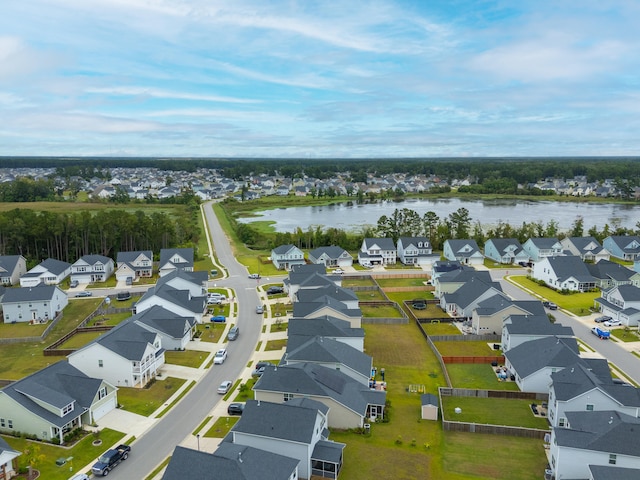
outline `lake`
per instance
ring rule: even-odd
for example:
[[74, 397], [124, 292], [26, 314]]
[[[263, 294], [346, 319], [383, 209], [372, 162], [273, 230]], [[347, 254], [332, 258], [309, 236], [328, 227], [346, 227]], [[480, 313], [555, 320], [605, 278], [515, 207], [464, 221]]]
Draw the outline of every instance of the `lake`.
[[237, 220], [246, 223], [257, 221], [272, 221], [276, 231], [291, 232], [300, 227], [303, 231], [315, 226], [333, 227], [349, 231], [358, 231], [367, 226], [375, 226], [382, 215], [391, 216], [395, 209], [408, 208], [414, 210], [421, 216], [428, 211], [434, 211], [441, 220], [464, 206], [469, 212], [473, 224], [478, 220], [484, 227], [496, 225], [501, 221], [517, 227], [524, 223], [541, 222], [546, 225], [552, 219], [557, 222], [561, 231], [568, 231], [577, 218], [583, 216], [585, 234], [594, 224], [600, 231], [606, 223], [611, 227], [635, 228], [636, 223], [640, 220], [640, 205], [559, 202], [551, 201], [523, 201], [510, 199], [490, 200], [467, 200], [453, 197], [442, 199], [409, 199], [401, 201], [388, 201], [370, 204], [357, 204], [353, 202], [345, 202], [319, 206], [308, 206], [284, 208], [255, 212], [258, 217], [242, 218]]

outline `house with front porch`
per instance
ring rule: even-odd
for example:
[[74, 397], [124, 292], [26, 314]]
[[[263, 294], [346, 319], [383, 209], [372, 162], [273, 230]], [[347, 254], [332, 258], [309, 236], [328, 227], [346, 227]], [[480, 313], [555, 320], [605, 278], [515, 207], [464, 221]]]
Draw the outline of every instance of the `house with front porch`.
[[640, 389], [629, 385], [614, 382], [607, 360], [601, 359], [597, 369], [593, 369], [594, 363], [592, 362], [589, 369], [580, 363], [551, 374], [552, 383], [549, 387], [548, 408], [548, 419], [553, 427], [565, 427], [567, 423], [567, 412], [576, 411], [615, 411], [635, 417], [640, 417]]
[[544, 281], [546, 285], [556, 290], [562, 291], [585, 292], [595, 290], [597, 283], [596, 279], [592, 276], [584, 262], [578, 256], [559, 256], [557, 257], [545, 257], [534, 263], [531, 275], [535, 280]]
[[129, 318], [83, 347], [70, 354], [68, 358], [70, 364], [91, 377], [104, 379], [112, 385], [128, 387], [143, 387], [156, 376], [165, 362], [164, 348], [162, 344], [162, 338], [160, 334], [145, 328]]
[[242, 415], [222, 442], [248, 446], [292, 458], [298, 461], [298, 471], [300, 479], [321, 478], [337, 479], [342, 468], [344, 444], [328, 440], [330, 420], [329, 415], [334, 413], [326, 405], [311, 398], [289, 398], [283, 401], [281, 395], [279, 401], [253, 400], [247, 401]]
[[7, 480], [17, 475], [17, 467], [14, 461], [22, 453], [14, 449], [2, 438], [0, 436], [0, 480]]
[[15, 323], [20, 322], [43, 323], [54, 319], [68, 304], [68, 298], [64, 291], [54, 285], [40, 285], [35, 287], [11, 288], [7, 288], [3, 296], [1, 301], [4, 323]]
[[604, 239], [603, 246], [610, 254], [612, 256], [621, 260], [628, 261], [635, 261], [636, 259], [640, 259], [640, 236], [634, 235], [628, 236], [610, 236]]
[[151, 250], [143, 251], [124, 251], [118, 252], [116, 259], [117, 268], [115, 273], [117, 281], [126, 281], [127, 277], [135, 281], [141, 278], [150, 278], [153, 274], [153, 254]]
[[547, 257], [558, 256], [563, 255], [563, 246], [557, 238], [553, 237], [540, 237], [538, 238], [530, 238], [523, 244], [523, 248], [529, 257], [530, 261], [537, 262]]
[[348, 321], [351, 328], [361, 328], [362, 312], [360, 308], [350, 308], [342, 302], [333, 298], [325, 298], [312, 302], [302, 302], [298, 301], [293, 303], [293, 318], [302, 318], [307, 319], [328, 316]]
[[71, 274], [71, 264], [69, 263], [50, 258], [43, 261], [38, 265], [28, 271], [20, 277], [20, 287], [34, 287], [40, 284], [47, 285], [58, 285]]
[[443, 249], [443, 256], [450, 261], [456, 260], [462, 264], [467, 265], [482, 265], [484, 261], [484, 256], [481, 252], [475, 240], [471, 239], [449, 239], [444, 242]]
[[396, 265], [397, 250], [392, 238], [364, 238], [358, 253], [358, 263], [363, 266], [367, 267], [371, 267], [375, 265]]
[[551, 434], [549, 455], [552, 478], [559, 479], [587, 479], [591, 477], [591, 467], [598, 466], [606, 468], [610, 476], [597, 478], [609, 478], [619, 480], [625, 477], [617, 476], [618, 470], [640, 469], [640, 419], [612, 410], [610, 411], [578, 411], [566, 413], [567, 423], [565, 427], [554, 427]]
[[30, 375], [8, 385], [0, 390], [0, 431], [12, 434], [21, 433], [33, 435], [42, 440], [64, 442], [64, 436], [75, 429], [96, 423], [105, 415], [117, 407], [117, 389], [110, 382], [94, 377], [90, 377], [66, 361], [62, 360], [54, 363]]
[[104, 282], [114, 273], [115, 267], [114, 261], [110, 258], [102, 255], [85, 255], [72, 264], [71, 269], [71, 280], [76, 281], [80, 284], [88, 284], [98, 282]]
[[400, 237], [397, 242], [397, 247], [396, 247], [398, 259], [405, 265], [413, 265], [418, 266], [425, 265], [429, 265], [439, 258], [439, 257], [432, 255], [432, 245], [427, 237], [421, 236], [423, 237]]
[[0, 286], [8, 286], [17, 285], [21, 276], [27, 272], [26, 265], [26, 259], [21, 255], [0, 255]]
[[296, 265], [304, 265], [306, 262], [304, 258], [304, 252], [294, 245], [289, 244], [287, 245], [281, 245], [271, 250], [271, 260], [274, 266], [279, 270], [291, 270], [292, 267]]
[[161, 249], [160, 255], [159, 272], [160, 278], [175, 270], [182, 270], [190, 272], [194, 271], [194, 252], [193, 248], [174, 248], [170, 249]]
[[597, 263], [603, 260], [609, 260], [610, 256], [609, 252], [592, 236], [587, 236], [583, 237], [567, 237], [561, 240], [561, 243], [564, 251], [572, 255], [579, 256], [584, 262]]
[[630, 285], [621, 285], [601, 292], [601, 296], [594, 300], [596, 308], [601, 311], [603, 315], [610, 316], [615, 319], [620, 320], [622, 324], [630, 327], [639, 325], [640, 319], [640, 288]]
[[186, 290], [194, 297], [204, 296], [207, 295], [207, 291], [208, 273], [205, 271], [196, 271], [190, 272], [182, 270], [175, 270], [158, 279], [156, 283], [156, 289], [166, 285], [177, 290]]
[[595, 264], [587, 264], [587, 268], [592, 276], [596, 279], [597, 287], [603, 290], [607, 290], [613, 287], [621, 285], [632, 285], [640, 288], [640, 272], [635, 271], [615, 262], [607, 260], [602, 260]]
[[509, 265], [511, 264], [528, 263], [529, 261], [529, 257], [518, 240], [514, 238], [491, 238], [484, 244], [484, 256], [489, 259], [497, 263]]
[[309, 252], [308, 257], [309, 261], [314, 264], [321, 264], [328, 268], [347, 267], [351, 267], [353, 264], [353, 257], [347, 251], [340, 247], [336, 246], [327, 246], [314, 249]]

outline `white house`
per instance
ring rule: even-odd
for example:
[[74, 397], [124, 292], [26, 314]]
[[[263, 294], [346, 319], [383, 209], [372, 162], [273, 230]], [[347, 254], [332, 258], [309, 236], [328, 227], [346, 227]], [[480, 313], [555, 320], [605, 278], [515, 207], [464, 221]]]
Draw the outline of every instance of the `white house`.
[[529, 261], [529, 257], [518, 240], [514, 238], [494, 238], [487, 240], [484, 246], [484, 253], [485, 257], [492, 260], [497, 263], [506, 264], [515, 264], [523, 262], [526, 263]]
[[12, 448], [4, 439], [0, 437], [0, 480], [10, 479], [17, 474], [17, 469], [14, 464], [14, 460], [21, 455], [21, 453]]
[[126, 251], [118, 252], [116, 260], [117, 267], [116, 274], [116, 279], [119, 281], [124, 281], [128, 278], [130, 278], [134, 281], [140, 278], [150, 278], [153, 274], [153, 253], [149, 250], [144, 251]]
[[71, 281], [75, 280], [82, 284], [88, 284], [96, 282], [104, 282], [113, 274], [115, 267], [114, 261], [110, 258], [102, 255], [85, 255], [72, 264], [71, 269]]
[[329, 268], [342, 267], [351, 267], [353, 263], [353, 258], [347, 251], [340, 247], [336, 246], [327, 246], [325, 247], [321, 247], [311, 250], [308, 255], [310, 262], [316, 264], [322, 264]]
[[48, 258], [43, 261], [38, 265], [30, 270], [20, 278], [20, 287], [35, 287], [41, 283], [45, 285], [58, 285], [71, 274], [71, 264], [54, 259]]
[[2, 255], [0, 258], [0, 285], [10, 286], [18, 284], [20, 277], [27, 272], [26, 265], [26, 259], [21, 255]]
[[597, 263], [602, 260], [609, 260], [610, 256], [609, 252], [592, 236], [587, 236], [585, 237], [567, 237], [561, 240], [561, 242], [563, 249], [573, 255], [579, 256], [583, 261], [588, 262]]
[[559, 256], [563, 254], [563, 246], [557, 238], [553, 237], [540, 237], [538, 238], [529, 238], [523, 245], [523, 249], [528, 255], [532, 262], [536, 262], [546, 257]]
[[432, 264], [437, 258], [432, 255], [432, 249], [430, 241], [427, 237], [400, 237], [397, 242], [397, 255], [401, 263], [408, 265], [416, 265], [418, 266]]
[[640, 288], [630, 285], [621, 285], [601, 292], [601, 297], [594, 299], [595, 303], [604, 315], [607, 315], [619, 320], [626, 326], [637, 326], [640, 321]]
[[173, 271], [178, 269], [192, 272], [194, 268], [194, 252], [193, 248], [174, 248], [172, 249], [162, 249], [160, 253], [159, 274], [161, 277]]
[[484, 256], [481, 252], [475, 240], [469, 239], [449, 239], [444, 242], [443, 249], [443, 256], [450, 261], [456, 260], [465, 265], [482, 265], [484, 261]]
[[364, 238], [359, 252], [358, 253], [358, 263], [363, 266], [384, 265], [391, 265], [396, 263], [397, 253], [396, 247], [391, 238]]
[[289, 270], [296, 265], [303, 265], [306, 263], [304, 259], [304, 253], [297, 247], [293, 245], [282, 245], [275, 248], [271, 251], [271, 259], [274, 266], [280, 270]]
[[49, 320], [53, 320], [68, 304], [68, 297], [60, 288], [54, 285], [42, 285], [31, 288], [8, 288], [5, 293], [2, 299], [2, 307], [5, 323], [22, 322], [45, 322]]
[[585, 292], [592, 290], [596, 288], [597, 280], [592, 276], [587, 267], [580, 257], [576, 256], [560, 256], [556, 257], [545, 257], [533, 264], [532, 275], [533, 279], [544, 281], [548, 286], [557, 290], [563, 290]]
[[191, 316], [195, 318], [198, 323], [202, 323], [205, 314], [207, 310], [207, 299], [206, 295], [194, 295], [188, 290], [177, 289], [168, 284], [149, 288], [146, 292], [135, 305], [136, 314], [155, 306], [159, 306], [180, 316], [187, 317]]

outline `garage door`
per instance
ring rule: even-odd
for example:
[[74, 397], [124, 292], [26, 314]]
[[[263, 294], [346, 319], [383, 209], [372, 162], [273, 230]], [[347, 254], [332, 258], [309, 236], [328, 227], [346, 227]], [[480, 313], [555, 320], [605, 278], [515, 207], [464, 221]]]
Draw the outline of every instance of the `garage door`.
[[112, 396], [111, 400], [93, 410], [93, 418], [95, 422], [111, 411], [116, 408], [116, 399]]

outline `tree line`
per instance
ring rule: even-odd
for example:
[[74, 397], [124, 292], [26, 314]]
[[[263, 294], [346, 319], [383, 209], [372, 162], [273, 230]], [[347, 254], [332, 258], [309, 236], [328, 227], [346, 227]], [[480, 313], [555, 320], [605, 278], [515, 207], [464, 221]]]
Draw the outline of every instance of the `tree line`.
[[140, 210], [132, 212], [118, 209], [64, 213], [26, 209], [15, 209], [0, 213], [0, 255], [24, 255], [30, 268], [46, 258], [53, 258], [72, 263], [85, 254], [99, 254], [115, 258], [119, 251], [150, 250], [157, 255], [162, 248], [189, 247], [196, 247], [199, 239], [198, 212], [197, 205], [185, 206], [180, 215], [173, 216], [159, 211], [148, 214]]

